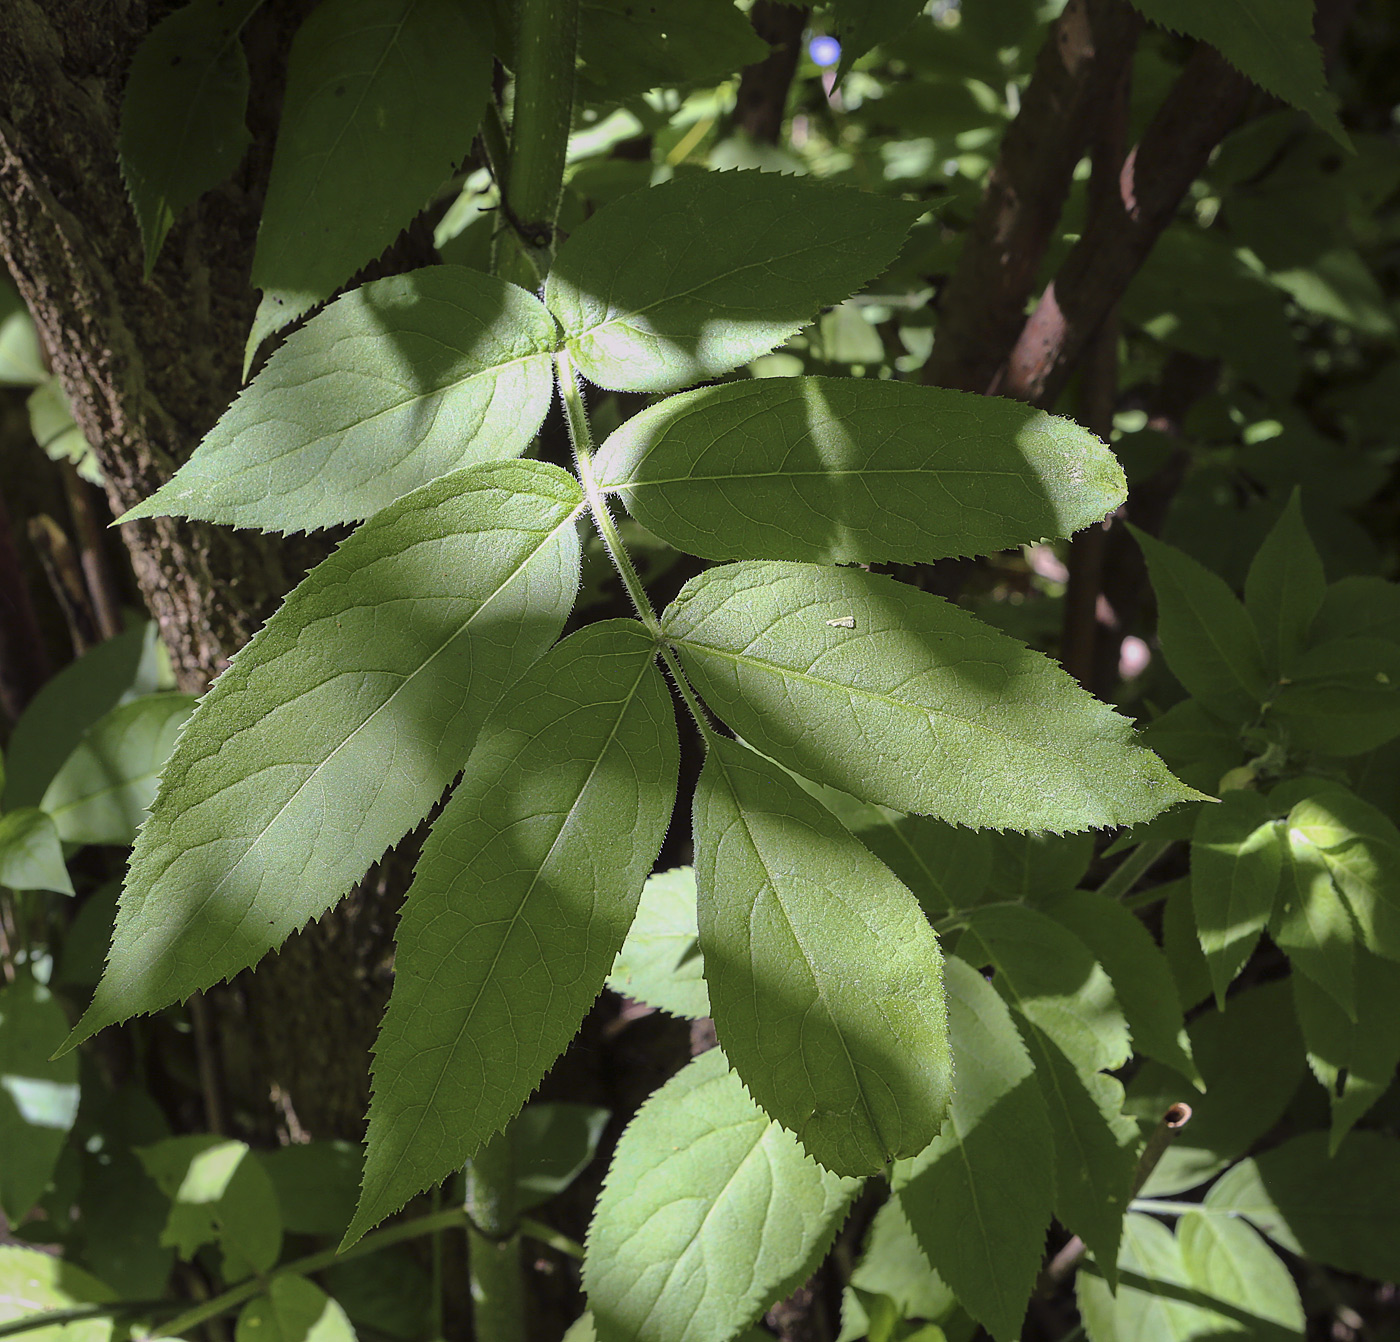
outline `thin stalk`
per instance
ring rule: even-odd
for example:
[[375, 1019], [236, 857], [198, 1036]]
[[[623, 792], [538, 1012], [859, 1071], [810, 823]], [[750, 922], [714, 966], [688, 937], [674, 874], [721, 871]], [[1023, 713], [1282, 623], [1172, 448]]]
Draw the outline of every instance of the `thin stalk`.
[[411, 1238], [469, 1224], [465, 1208], [451, 1208], [409, 1221], [403, 1222], [366, 1236], [348, 1249], [322, 1251], [285, 1264], [257, 1277], [251, 1278], [167, 1321], [145, 1336], [149, 1338], [170, 1337], [184, 1333], [237, 1307], [265, 1290], [274, 1278], [288, 1274], [307, 1275], [357, 1258]]
[[592, 460], [592, 435], [577, 375], [566, 349], [556, 353], [556, 374], [577, 471], [599, 534], [639, 618], [656, 642], [658, 650], [684, 702], [707, 741], [714, 732], [709, 720], [664, 635], [658, 618], [614, 523], [605, 498], [595, 479]]
[[466, 1167], [466, 1211], [468, 1218], [469, 1280], [471, 1295], [475, 1342], [525, 1342], [524, 1294], [515, 1199], [515, 1148], [510, 1125], [489, 1139]]
[[1135, 885], [1164, 854], [1170, 846], [1170, 840], [1142, 843], [1110, 874], [1099, 888], [1099, 893], [1110, 899], [1120, 900], [1129, 894]]

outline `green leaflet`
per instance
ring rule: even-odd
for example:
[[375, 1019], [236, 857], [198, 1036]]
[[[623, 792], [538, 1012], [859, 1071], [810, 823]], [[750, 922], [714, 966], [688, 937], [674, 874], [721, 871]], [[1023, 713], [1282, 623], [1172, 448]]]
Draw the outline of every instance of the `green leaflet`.
[[747, 562], [710, 570], [689, 581], [663, 616], [663, 627], [707, 702], [740, 736], [787, 767], [866, 800], [967, 825], [1060, 830], [1133, 823], [1198, 795], [1175, 780], [1156, 757], [1136, 744], [1130, 723], [1087, 695], [1057, 666], [941, 599], [863, 570], [774, 562]]
[[139, 697], [110, 711], [89, 730], [49, 784], [41, 805], [54, 821], [60, 839], [72, 843], [130, 845], [155, 795], [158, 776], [195, 704], [194, 697], [174, 692]]
[[842, 45], [842, 58], [837, 73], [838, 80], [844, 78], [858, 58], [878, 44], [899, 36], [925, 8], [916, 0], [832, 0], [831, 9], [837, 35]]
[[355, 1342], [355, 1331], [341, 1306], [316, 1285], [300, 1275], [288, 1273], [271, 1278], [266, 1294], [255, 1297], [241, 1309], [235, 1328], [234, 1342]]
[[325, 299], [393, 242], [450, 174], [471, 141], [489, 93], [492, 26], [454, 0], [323, 0], [300, 27], [291, 49], [286, 96], [252, 269], [252, 284], [264, 292], [245, 351], [245, 373], [262, 341]]
[[1123, 1089], [1118, 1081], [1101, 1073], [1122, 1066], [1131, 1054], [1127, 1025], [1107, 975], [1077, 936], [1037, 910], [1015, 905], [993, 905], [971, 910], [965, 916], [969, 929], [960, 942], [958, 952], [974, 964], [990, 963], [995, 969], [994, 985], [1030, 1027], [1024, 1034], [1046, 1104], [1055, 1146], [1055, 1211], [1060, 1220], [1085, 1240], [1100, 1263], [1114, 1263], [1136, 1160], [1136, 1125], [1122, 1117]]
[[1309, 1066], [1328, 1096], [1332, 1117], [1329, 1148], [1332, 1152], [1360, 1118], [1378, 1101], [1395, 1079], [1400, 1057], [1400, 978], [1393, 965], [1357, 945], [1355, 953], [1356, 1022], [1351, 1021], [1335, 1001], [1303, 973], [1290, 975], [1296, 1012], [1306, 1047]]
[[1315, 1131], [1291, 1138], [1258, 1157], [1236, 1164], [1211, 1188], [1206, 1198], [1207, 1211], [1243, 1216], [1283, 1248], [1344, 1271], [1390, 1282], [1400, 1277], [1400, 1141], [1378, 1132], [1355, 1131], [1330, 1155], [1327, 1134]]
[[1282, 867], [1280, 893], [1268, 926], [1273, 941], [1287, 954], [1294, 970], [1308, 975], [1337, 1002], [1350, 1020], [1357, 1020], [1353, 971], [1358, 937], [1349, 910], [1335, 886], [1325, 857], [1302, 831], [1289, 827]]
[[1330, 755], [1349, 756], [1368, 751], [1400, 734], [1400, 644], [1377, 638], [1342, 638], [1310, 649], [1296, 658], [1286, 683], [1279, 688], [1269, 714], [1281, 725], [1291, 746]]
[[1177, 1234], [1147, 1215], [1132, 1213], [1126, 1219], [1123, 1244], [1117, 1264], [1123, 1282], [1114, 1294], [1095, 1270], [1080, 1271], [1076, 1283], [1077, 1300], [1090, 1342], [1141, 1342], [1146, 1339], [1180, 1342], [1210, 1342], [1229, 1335], [1270, 1341], [1303, 1337], [1305, 1320], [1298, 1290], [1284, 1264], [1249, 1225], [1194, 1213], [1181, 1219]]
[[240, 39], [241, 30], [263, 0], [196, 0], [166, 17], [148, 34], [132, 61], [123, 99], [118, 147], [122, 171], [145, 245], [145, 275], [149, 278], [166, 236], [181, 212], [206, 191], [222, 182], [237, 167], [252, 139], [244, 123], [250, 76]]
[[[90, 1304], [111, 1302], [118, 1298], [115, 1291], [85, 1271], [62, 1259], [42, 1250], [7, 1244], [0, 1247], [0, 1325], [16, 1323], [37, 1313], [57, 1310], [80, 1309]], [[122, 1336], [112, 1318], [96, 1318], [69, 1324], [62, 1331], [55, 1329], [34, 1333], [32, 1342], [107, 1342], [115, 1336]]]
[[1200, 1082], [1184, 1027], [1182, 1005], [1165, 957], [1140, 919], [1129, 908], [1094, 891], [1072, 890], [1054, 897], [1041, 906], [1046, 913], [1074, 933], [1108, 974], [1138, 1053], [1160, 1060], [1194, 1083]]
[[1327, 586], [1323, 566], [1303, 519], [1299, 492], [1296, 488], [1282, 514], [1257, 552], [1249, 568], [1245, 586], [1245, 606], [1259, 632], [1268, 667], [1276, 675], [1289, 670], [1294, 659], [1303, 648], [1310, 624], [1323, 602]]
[[580, 372], [610, 390], [668, 391], [723, 374], [770, 350], [831, 303], [840, 301], [884, 268], [895, 256], [911, 223], [924, 208], [795, 177], [749, 171], [682, 178], [630, 194], [606, 205], [577, 229], [560, 248], [545, 287], [545, 302], [564, 328], [568, 348]]
[[803, 1151], [794, 1137], [755, 1106], [717, 1048], [694, 1060], [650, 1099], [631, 1122], [619, 1142], [588, 1235], [583, 1277], [599, 1342], [725, 1342], [807, 1278], [828, 1247], [860, 1183], [825, 1171]]
[[1240, 713], [1251, 715], [1270, 693], [1270, 682], [1264, 668], [1264, 657], [1257, 632], [1245, 608], [1221, 578], [1184, 553], [1130, 525], [1130, 529], [1143, 551], [1158, 604], [1158, 627], [1165, 659], [1181, 684], [1207, 706], [1217, 705], [1227, 708], [1232, 719]]
[[757, 558], [826, 562], [927, 562], [946, 556], [983, 554], [1046, 537], [1063, 537], [1106, 516], [1126, 498], [1126, 483], [1116, 459], [1093, 434], [1074, 423], [1008, 400], [898, 382], [805, 377], [758, 380], [698, 389], [663, 401], [629, 420], [606, 440], [595, 465], [601, 487], [619, 492], [632, 516], [677, 548], [711, 559]]
[[481, 723], [504, 691], [556, 637], [577, 593], [579, 554], [574, 519], [581, 493], [574, 479], [547, 463], [513, 461], [459, 471], [400, 499], [363, 525], [301, 583], [203, 698], [166, 767], [154, 806], [134, 848], [106, 973], [70, 1044], [130, 1015], [156, 1010], [253, 964], [306, 921], [331, 906], [381, 853], [419, 821], [460, 767]]
[[15, 890], [50, 890], [69, 895], [75, 893], [63, 857], [61, 842], [52, 818], [37, 808], [25, 807], [0, 815], [0, 886]]
[[122, 517], [123, 521], [170, 514], [271, 531], [308, 530], [365, 518], [424, 483], [463, 466], [518, 456], [528, 446], [546, 412], [552, 390], [551, 356], [557, 340], [555, 323], [535, 297], [503, 281], [458, 266], [433, 266], [363, 285], [338, 299], [281, 345], [169, 482]]
[[1375, 953], [1392, 960], [1400, 960], [1400, 832], [1382, 812], [1341, 787], [1330, 787], [1296, 804], [1289, 814], [1287, 825], [1292, 841], [1309, 844], [1325, 864], [1358, 926], [1363, 943]]
[[932, 1141], [947, 1110], [952, 1083], [938, 941], [917, 902], [900, 881], [788, 775], [737, 742], [713, 738], [695, 794], [694, 826], [700, 939], [716, 1032], [735, 1069], [760, 1105], [799, 1138], [804, 1148], [830, 1170], [849, 1175], [876, 1174], [893, 1158], [912, 1156]]
[[608, 978], [608, 986], [614, 991], [683, 1018], [696, 1019], [711, 1015], [698, 938], [695, 872], [689, 867], [653, 874], [645, 882], [637, 912]]
[[763, 60], [770, 50], [732, 0], [655, 0], [640, 9], [628, 0], [581, 0], [579, 22], [578, 82], [580, 98], [612, 104], [662, 85], [713, 85], [746, 66]]
[[879, 1209], [872, 1220], [861, 1259], [852, 1271], [843, 1303], [842, 1337], [862, 1337], [865, 1333], [852, 1331], [853, 1313], [861, 1307], [854, 1291], [877, 1293], [894, 1301], [905, 1318], [939, 1319], [956, 1307], [957, 1301], [948, 1286], [933, 1270], [897, 1198], [892, 1198]]
[[1201, 809], [1191, 843], [1191, 892], [1198, 937], [1208, 965], [1217, 1004], [1223, 1009], [1226, 989], [1243, 968], [1273, 912], [1279, 889], [1285, 839], [1268, 803], [1256, 792], [1234, 788], [1223, 793], [1220, 806]]
[[1326, 85], [1321, 52], [1313, 36], [1314, 10], [1310, 0], [1235, 0], [1229, 5], [1214, 4], [1209, 0], [1132, 0], [1133, 5], [1152, 21], [1215, 46], [1227, 60], [1259, 86], [1307, 114], [1347, 150], [1352, 144], [1337, 115], [1333, 98]]
[[1311, 626], [1312, 642], [1319, 644], [1345, 638], [1360, 637], [1385, 639], [1391, 642], [1400, 642], [1400, 585], [1373, 576], [1348, 576], [1328, 587]]
[[0, 988], [0, 1153], [0, 1210], [12, 1225], [20, 1224], [45, 1191], [77, 1115], [80, 1100], [77, 1057], [49, 1058], [67, 1033], [67, 1015], [48, 990], [21, 971], [13, 982]]
[[929, 1148], [895, 1173], [899, 1201], [929, 1261], [970, 1314], [1002, 1342], [1018, 1339], [1026, 1307], [1042, 1262], [1054, 1188], [1054, 1158], [1048, 1116], [1025, 1049], [998, 993], [967, 962], [952, 956], [945, 963], [949, 1024], [957, 1082], [948, 1120]]
[[677, 787], [678, 747], [672, 706], [651, 639], [635, 621], [603, 621], [576, 632], [532, 667], [482, 732], [458, 786], [425, 845], [400, 923], [394, 991], [377, 1044], [363, 1194], [345, 1242], [352, 1242], [415, 1193], [446, 1176], [514, 1115], [577, 1029], [623, 942], [670, 818]]

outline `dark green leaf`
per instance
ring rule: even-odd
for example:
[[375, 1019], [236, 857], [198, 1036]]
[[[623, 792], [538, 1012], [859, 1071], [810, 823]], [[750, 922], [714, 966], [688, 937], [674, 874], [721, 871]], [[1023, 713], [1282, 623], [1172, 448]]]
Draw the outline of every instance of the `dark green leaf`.
[[530, 669], [486, 727], [419, 860], [399, 927], [394, 990], [376, 1048], [363, 1197], [346, 1239], [352, 1242], [415, 1193], [446, 1176], [514, 1115], [577, 1029], [623, 942], [670, 820], [677, 787], [678, 747], [672, 706], [650, 636], [633, 621], [604, 621], [573, 634]]
[[47, 989], [22, 972], [11, 983], [0, 988], [0, 1154], [0, 1209], [12, 1226], [20, 1224], [44, 1192], [76, 1118], [79, 1101], [77, 1057], [49, 1058], [67, 1033], [67, 1016]]
[[376, 858], [420, 819], [459, 769], [480, 725], [502, 693], [558, 634], [578, 588], [577, 483], [553, 465], [515, 461], [459, 471], [400, 499], [368, 521], [307, 577], [204, 697], [164, 771], [157, 799], [134, 849], [107, 973], [71, 1042], [130, 1015], [155, 1010], [248, 966], [338, 899]]
[[737, 743], [713, 739], [695, 796], [695, 843], [700, 935], [711, 1004], [719, 1040], [756, 1100], [830, 1170], [851, 1175], [880, 1172], [891, 1158], [914, 1155], [933, 1139], [947, 1109], [952, 1083], [938, 942], [915, 899], [893, 874], [783, 771]]
[[806, 1279], [827, 1249], [860, 1183], [826, 1172], [805, 1154], [795, 1138], [755, 1106], [717, 1048], [692, 1061], [643, 1106], [620, 1140], [589, 1231], [584, 1277], [599, 1342], [725, 1342]]
[[1155, 756], [1136, 745], [1130, 724], [1084, 693], [1059, 667], [939, 598], [862, 570], [752, 561], [711, 570], [688, 582], [663, 616], [663, 626], [707, 702], [739, 735], [787, 767], [863, 799], [972, 826], [1073, 829], [1139, 821], [1195, 794], [1172, 778]]
[[1380, 1133], [1360, 1131], [1349, 1134], [1333, 1157], [1328, 1155], [1328, 1135], [1319, 1131], [1294, 1137], [1264, 1154], [1235, 1166], [1212, 1187], [1205, 1201], [1208, 1210], [1244, 1216], [1283, 1248], [1337, 1269], [1385, 1281], [1400, 1279], [1400, 1140]]
[[492, 25], [454, 0], [323, 0], [300, 28], [292, 45], [282, 115], [253, 264], [252, 284], [263, 293], [245, 355], [245, 371], [262, 341], [330, 296], [362, 266], [380, 254], [424, 206], [467, 151], [490, 92]]
[[1310, 629], [1311, 641], [1316, 645], [1346, 638], [1379, 638], [1400, 644], [1400, 584], [1369, 576], [1349, 576], [1328, 587]]
[[898, 382], [804, 377], [759, 380], [705, 388], [672, 397], [630, 419], [607, 440], [596, 462], [599, 484], [620, 493], [631, 515], [675, 547], [711, 559], [762, 558], [825, 562], [929, 562], [946, 556], [983, 554], [1047, 537], [1064, 537], [1104, 517], [1127, 497], [1119, 463], [1094, 435], [1074, 423], [1008, 400]]
[[1201, 808], [1191, 845], [1191, 893], [1199, 941], [1209, 967], [1217, 1004], [1223, 1008], [1225, 991], [1244, 966], [1272, 915], [1279, 890], [1285, 839], [1269, 805], [1259, 793], [1242, 789], [1224, 791], [1220, 806]]
[[608, 1110], [584, 1104], [556, 1102], [528, 1104], [511, 1124], [510, 1131], [515, 1148], [515, 1167], [516, 1179], [514, 1206], [517, 1212], [526, 1211], [556, 1195], [568, 1187], [593, 1158], [610, 1115]]
[[711, 1015], [698, 938], [694, 868], [686, 867], [651, 875], [644, 886], [638, 910], [608, 978], [608, 986], [617, 992], [684, 1018], [697, 1019]]
[[876, 45], [900, 36], [925, 7], [916, 0], [832, 0], [831, 8], [837, 36], [842, 45], [842, 56], [837, 79], [844, 78], [856, 60]]
[[174, 515], [287, 533], [361, 520], [419, 486], [460, 467], [519, 456], [529, 444], [545, 415], [551, 394], [555, 323], [536, 298], [515, 286], [461, 267], [437, 265], [367, 284], [339, 298], [282, 345], [168, 483], [121, 519]]
[[1259, 633], [1267, 665], [1276, 675], [1291, 669], [1294, 657], [1303, 649], [1311, 622], [1321, 606], [1327, 586], [1322, 564], [1302, 516], [1299, 492], [1296, 488], [1283, 512], [1258, 551], [1250, 567], [1245, 586], [1245, 605]]
[[344, 1310], [317, 1285], [296, 1273], [283, 1273], [271, 1279], [265, 1294], [254, 1297], [241, 1310], [235, 1327], [234, 1342], [355, 1342], [356, 1334]]
[[1270, 715], [1284, 727], [1290, 746], [1338, 756], [1355, 755], [1374, 748], [1400, 735], [1400, 644], [1377, 638], [1350, 638], [1319, 645], [1300, 655], [1293, 663], [1291, 673], [1274, 698]]
[[1268, 697], [1269, 687], [1259, 637], [1246, 610], [1221, 578], [1187, 555], [1135, 528], [1130, 529], [1144, 552], [1158, 605], [1158, 630], [1166, 662], [1183, 686], [1208, 706], [1218, 705], [1231, 710], [1252, 711]]
[[725, 373], [773, 348], [828, 305], [844, 298], [888, 265], [921, 207], [793, 177], [755, 172], [735, 172], [684, 178], [630, 194], [603, 207], [572, 234], [560, 249], [545, 286], [545, 302], [561, 323], [578, 369], [596, 384], [614, 390], [667, 391]]
[[130, 845], [154, 798], [159, 774], [196, 702], [195, 697], [174, 692], [140, 697], [114, 709], [91, 727], [47, 787], [41, 806], [53, 819], [60, 839], [71, 843]]
[[363, 1153], [359, 1145], [343, 1141], [314, 1140], [284, 1146], [262, 1153], [261, 1161], [274, 1187], [284, 1226], [288, 1233], [331, 1236], [342, 1235], [353, 1215], [358, 1195]]
[[249, 86], [249, 73], [239, 34], [262, 0], [196, 0], [164, 18], [145, 38], [132, 61], [123, 99], [118, 147], [122, 170], [145, 244], [145, 269], [148, 277], [166, 236], [183, 209], [233, 173], [252, 140], [244, 122]]
[[948, 1121], [929, 1149], [895, 1173], [899, 1201], [928, 1259], [970, 1314], [1002, 1342], [1018, 1338], [1026, 1307], [1042, 1262], [1054, 1190], [1054, 1154], [1048, 1117], [1029, 1059], [1003, 1002], [979, 974], [958, 957], [950, 957], [945, 967], [950, 1029], [957, 1084]]

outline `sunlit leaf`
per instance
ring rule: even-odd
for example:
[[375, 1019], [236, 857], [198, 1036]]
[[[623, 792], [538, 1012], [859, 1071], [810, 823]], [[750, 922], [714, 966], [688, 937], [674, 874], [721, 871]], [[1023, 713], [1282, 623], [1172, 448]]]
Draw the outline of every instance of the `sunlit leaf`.
[[610, 973], [607, 983], [614, 991], [681, 1017], [693, 1019], [709, 1016], [710, 1008], [698, 938], [695, 873], [691, 867], [656, 873], [647, 879], [635, 918]]

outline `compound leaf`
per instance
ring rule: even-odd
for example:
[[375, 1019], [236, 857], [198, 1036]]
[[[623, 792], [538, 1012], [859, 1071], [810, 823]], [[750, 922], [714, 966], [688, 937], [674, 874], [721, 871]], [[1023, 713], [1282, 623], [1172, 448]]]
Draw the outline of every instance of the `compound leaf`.
[[435, 266], [369, 283], [339, 298], [278, 349], [169, 482], [120, 519], [175, 515], [271, 531], [307, 530], [365, 518], [424, 483], [463, 466], [518, 456], [528, 446], [544, 416], [552, 391], [551, 353], [556, 342], [556, 324], [536, 298], [515, 286], [463, 267]]
[[607, 440], [595, 464], [600, 485], [618, 491], [632, 516], [676, 548], [711, 559], [757, 558], [825, 562], [927, 562], [947, 556], [982, 554], [1047, 537], [1063, 537], [1106, 516], [1127, 497], [1123, 473], [1115, 458], [1094, 435], [1077, 424], [1008, 400], [898, 382], [806, 377], [757, 380], [703, 388], [667, 399], [630, 419]]
[[806, 1280], [829, 1245], [860, 1183], [823, 1170], [787, 1131], [756, 1107], [717, 1048], [694, 1060], [647, 1101], [625, 1131], [615, 1153], [588, 1235], [583, 1277], [599, 1342], [728, 1342], [766, 1308]]
[[949, 1026], [957, 1082], [947, 1123], [928, 1149], [895, 1173], [899, 1201], [930, 1263], [956, 1294], [958, 1301], [1001, 1342], [1016, 1340], [1042, 1262], [1054, 1191], [1054, 1157], [1048, 1116], [1029, 1059], [1006, 1006], [994, 988], [961, 958], [951, 956], [945, 963]]
[[363, 1197], [346, 1239], [350, 1243], [417, 1192], [445, 1177], [513, 1116], [576, 1031], [622, 945], [666, 830], [677, 792], [678, 747], [672, 706], [650, 636], [636, 622], [616, 620], [589, 625], [548, 653], [513, 687], [509, 700], [484, 728], [459, 784], [423, 849], [399, 926], [394, 990], [376, 1048]]
[[664, 629], [708, 703], [741, 737], [788, 768], [868, 801], [968, 825], [1060, 830], [1133, 823], [1198, 794], [1176, 781], [1153, 754], [1135, 743], [1131, 725], [1085, 693], [1058, 666], [939, 598], [862, 570], [777, 562], [746, 562], [709, 570], [688, 582], [663, 616]]
[[556, 637], [578, 591], [579, 549], [574, 517], [582, 494], [575, 480], [544, 462], [510, 462], [459, 471], [398, 500], [361, 527], [299, 585], [202, 700], [165, 769], [152, 813], [135, 844], [105, 975], [70, 1044], [133, 1014], [156, 1010], [253, 964], [305, 922], [334, 904], [365, 869], [422, 817], [460, 767], [482, 722], [503, 692]]
[[746, 171], [681, 178], [613, 200], [580, 226], [560, 248], [545, 287], [545, 302], [563, 326], [569, 351], [581, 373], [610, 390], [669, 391], [728, 372], [776, 346], [828, 305], [842, 300], [890, 263], [921, 207], [790, 176]]
[[787, 774], [736, 742], [714, 739], [696, 791], [694, 828], [701, 946], [717, 1036], [754, 1098], [827, 1168], [850, 1175], [877, 1173], [894, 1157], [912, 1156], [931, 1142], [947, 1109], [952, 1083], [938, 941], [916, 900], [896, 877]]
[[324, 0], [298, 30], [289, 59], [287, 89], [253, 263], [252, 284], [263, 292], [245, 355], [245, 372], [262, 341], [327, 298], [362, 266], [379, 255], [426, 204], [469, 147], [490, 91], [492, 24], [454, 0]]

